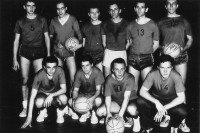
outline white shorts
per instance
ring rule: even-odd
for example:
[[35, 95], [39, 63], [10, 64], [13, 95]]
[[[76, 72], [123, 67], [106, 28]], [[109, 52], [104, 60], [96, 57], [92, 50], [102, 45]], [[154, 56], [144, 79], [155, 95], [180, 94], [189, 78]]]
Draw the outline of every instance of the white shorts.
[[127, 66], [127, 57], [126, 50], [120, 51], [115, 51], [107, 49], [105, 49], [104, 54], [103, 62], [103, 66], [110, 68], [111, 63], [114, 59], [119, 58], [123, 58], [125, 61]]

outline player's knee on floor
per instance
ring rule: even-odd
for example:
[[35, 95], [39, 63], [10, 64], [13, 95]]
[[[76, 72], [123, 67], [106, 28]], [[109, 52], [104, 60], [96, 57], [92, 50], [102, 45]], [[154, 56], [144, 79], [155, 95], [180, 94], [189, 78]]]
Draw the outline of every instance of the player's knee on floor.
[[67, 96], [63, 94], [58, 96], [58, 100], [60, 101], [59, 104], [66, 105], [67, 103]]
[[102, 98], [101, 97], [97, 97], [94, 102], [94, 104], [97, 108], [98, 107], [102, 104]]

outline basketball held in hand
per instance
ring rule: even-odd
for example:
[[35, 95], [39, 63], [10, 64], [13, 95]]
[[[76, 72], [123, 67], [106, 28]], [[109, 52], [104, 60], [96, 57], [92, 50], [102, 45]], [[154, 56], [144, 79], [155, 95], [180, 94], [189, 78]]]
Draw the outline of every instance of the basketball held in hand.
[[123, 133], [124, 131], [124, 122], [120, 119], [119, 118], [114, 116], [115, 117], [110, 117], [107, 123], [106, 122], [106, 127], [107, 133]]
[[86, 97], [78, 97], [75, 102], [74, 105], [76, 111], [81, 114], [86, 114], [90, 109], [90, 105], [88, 101], [88, 98]]
[[67, 39], [65, 43], [66, 50], [67, 48], [69, 50], [75, 48], [73, 47], [77, 47], [75, 46], [79, 44], [78, 38], [77, 40], [75, 37], [71, 37]]
[[180, 45], [179, 45], [175, 43], [171, 43], [169, 44], [164, 46], [163, 51], [163, 53], [169, 55], [173, 58], [175, 58], [179, 57], [180, 53], [181, 53], [181, 49]]

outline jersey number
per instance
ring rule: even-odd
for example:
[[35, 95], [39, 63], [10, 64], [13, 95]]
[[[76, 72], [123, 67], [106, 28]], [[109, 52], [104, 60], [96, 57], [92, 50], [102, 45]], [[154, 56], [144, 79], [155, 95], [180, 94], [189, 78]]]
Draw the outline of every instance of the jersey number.
[[138, 35], [139, 36], [143, 36], [144, 34], [144, 29], [139, 29], [141, 30], [137, 29]]

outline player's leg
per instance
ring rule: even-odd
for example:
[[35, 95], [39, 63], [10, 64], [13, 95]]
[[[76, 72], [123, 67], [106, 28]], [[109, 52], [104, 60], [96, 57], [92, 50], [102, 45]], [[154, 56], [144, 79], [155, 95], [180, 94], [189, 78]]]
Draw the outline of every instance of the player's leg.
[[[134, 132], [139, 132], [141, 128], [140, 124], [139, 115], [138, 117], [139, 114], [136, 104], [137, 101], [136, 100], [132, 100], [130, 101], [129, 102], [129, 103], [126, 110], [127, 110], [127, 111], [131, 117], [131, 118], [132, 119], [128, 118], [128, 123], [125, 123], [125, 128], [126, 126], [126, 125], [132, 125], [132, 122], [134, 124], [133, 129]], [[131, 127], [129, 126], [127, 126], [127, 127]]]
[[148, 67], [147, 67], [142, 70], [141, 73], [142, 80], [144, 81], [144, 80], [149, 72], [152, 70], [152, 66]]
[[43, 58], [39, 58], [41, 59], [34, 60], [33, 63], [34, 72], [36, 73], [37, 72], [41, 69], [42, 69], [42, 64]]
[[21, 77], [22, 75], [22, 89], [23, 103], [22, 101], [23, 107], [23, 111], [18, 115], [21, 117], [26, 117], [27, 113], [28, 96], [28, 92], [29, 92], [27, 84], [29, 77], [30, 64], [31, 64], [30, 60], [26, 59], [25, 57], [21, 56], [20, 59]]
[[44, 106], [45, 98], [46, 100], [47, 95], [43, 93], [38, 93], [36, 97], [35, 104], [38, 109], [39, 109], [39, 114], [37, 118], [36, 119], [37, 122], [43, 122], [45, 117], [47, 117], [47, 110]]
[[76, 57], [72, 56], [67, 58], [66, 57], [65, 62], [69, 72], [70, 80], [70, 84], [71, 86], [70, 91], [70, 95], [71, 95], [73, 87], [75, 72], [76, 74], [76, 65], [75, 58]]
[[129, 66], [129, 73], [131, 73], [135, 78], [135, 82], [138, 88], [139, 76], [140, 78], [140, 71], [136, 69], [130, 65]]
[[97, 108], [101, 106], [99, 105], [101, 105], [103, 100], [102, 97], [98, 96], [100, 97], [98, 97], [94, 100], [94, 104], [91, 117], [91, 123], [93, 124], [97, 124], [98, 123], [98, 119], [95, 112], [96, 112]]
[[68, 103], [69, 106], [68, 111], [68, 115], [72, 117], [71, 118], [75, 120], [79, 119], [79, 116], [75, 113], [74, 109], [74, 105], [73, 104], [75, 103], [72, 103], [72, 98], [69, 98]]
[[185, 63], [183, 64], [175, 65], [175, 70], [180, 73], [181, 76], [184, 84], [185, 84], [187, 73], [187, 63]]
[[56, 97], [56, 99], [57, 103], [56, 101], [58, 107], [57, 110], [57, 123], [63, 123], [64, 121], [64, 117], [63, 119], [64, 114], [68, 114], [67, 98], [68, 97], [64, 94], [62, 94]]

